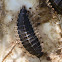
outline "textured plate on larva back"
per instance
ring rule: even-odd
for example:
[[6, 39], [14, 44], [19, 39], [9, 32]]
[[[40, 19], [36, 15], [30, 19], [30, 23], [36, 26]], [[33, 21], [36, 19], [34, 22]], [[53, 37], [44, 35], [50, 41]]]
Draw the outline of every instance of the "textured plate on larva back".
[[44, 53], [40, 51], [42, 51], [41, 45], [40, 47], [40, 43], [34, 32], [33, 28], [29, 20], [29, 19], [26, 8], [25, 7], [21, 7], [23, 8], [20, 10], [20, 12], [17, 25], [18, 27], [18, 32], [20, 39], [21, 40], [23, 45], [29, 53], [30, 53], [37, 56], [37, 57], [41, 57], [43, 54]]
[[53, 7], [58, 13], [62, 14], [62, 0], [49, 0], [51, 3]]

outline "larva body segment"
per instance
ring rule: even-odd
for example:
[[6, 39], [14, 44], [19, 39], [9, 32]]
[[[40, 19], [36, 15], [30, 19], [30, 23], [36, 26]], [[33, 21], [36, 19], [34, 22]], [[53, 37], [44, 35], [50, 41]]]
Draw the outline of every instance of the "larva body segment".
[[41, 57], [43, 54], [43, 52], [41, 52], [42, 48], [41, 49], [40, 43], [34, 32], [32, 25], [30, 23], [28, 16], [27, 11], [25, 7], [23, 7], [20, 11], [20, 12], [17, 25], [18, 27], [18, 32], [20, 39], [21, 40], [23, 45], [29, 53], [38, 57]]
[[58, 13], [62, 14], [62, 0], [48, 0], [51, 2], [52, 6]]

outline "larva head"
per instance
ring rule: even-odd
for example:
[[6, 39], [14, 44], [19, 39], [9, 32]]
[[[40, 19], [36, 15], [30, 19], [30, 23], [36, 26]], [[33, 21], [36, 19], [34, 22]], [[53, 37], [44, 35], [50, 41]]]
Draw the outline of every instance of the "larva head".
[[23, 15], [26, 15], [27, 11], [25, 6], [23, 6], [21, 10], [20, 9], [20, 13]]
[[20, 11], [19, 16], [18, 14], [18, 19], [19, 25], [28, 19], [28, 17], [27, 10], [25, 6], [24, 5]]
[[51, 2], [52, 6], [58, 13], [62, 14], [62, 0], [48, 0]]

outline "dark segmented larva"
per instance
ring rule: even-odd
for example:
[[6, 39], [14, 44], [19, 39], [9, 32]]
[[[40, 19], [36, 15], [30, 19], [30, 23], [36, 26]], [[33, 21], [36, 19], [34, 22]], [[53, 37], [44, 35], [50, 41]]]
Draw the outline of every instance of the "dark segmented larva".
[[22, 9], [20, 11], [19, 17], [17, 22], [19, 23], [17, 23], [18, 29], [17, 27], [18, 31], [18, 32], [20, 39], [21, 40], [23, 45], [29, 53], [38, 57], [41, 57], [43, 54], [43, 52], [41, 52], [42, 48], [41, 49], [40, 43], [34, 32], [32, 25], [30, 23], [28, 16], [27, 11], [25, 7], [22, 7]]
[[52, 6], [58, 13], [62, 14], [62, 0], [48, 0], [51, 2]]

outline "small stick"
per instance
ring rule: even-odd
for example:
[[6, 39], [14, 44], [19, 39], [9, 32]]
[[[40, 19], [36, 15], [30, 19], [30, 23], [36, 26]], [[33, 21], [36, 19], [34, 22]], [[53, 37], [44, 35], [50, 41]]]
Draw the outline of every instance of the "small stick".
[[16, 43], [9, 52], [3, 59], [2, 62], [4, 62], [4, 61], [12, 52], [12, 51], [16, 45]]

